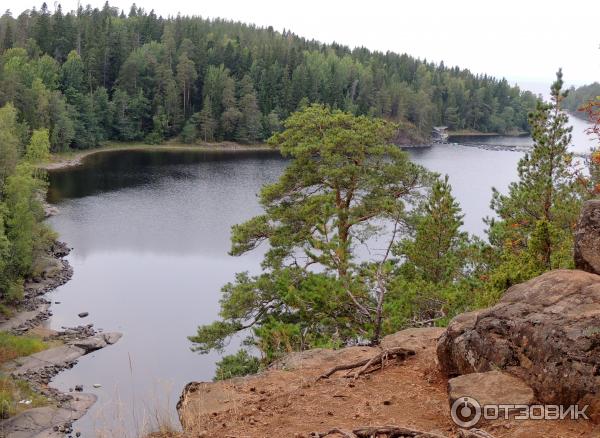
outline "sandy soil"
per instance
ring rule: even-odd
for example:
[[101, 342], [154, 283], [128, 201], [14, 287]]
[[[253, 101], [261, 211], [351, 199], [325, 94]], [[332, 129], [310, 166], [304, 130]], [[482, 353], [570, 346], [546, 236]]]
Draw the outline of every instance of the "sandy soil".
[[[429, 329], [425, 337], [418, 335], [410, 340], [417, 354], [400, 363], [393, 363], [382, 370], [356, 380], [343, 377], [343, 373], [338, 373], [329, 379], [315, 382], [315, 378], [331, 366], [349, 362], [372, 355], [374, 350], [367, 347], [351, 347], [336, 353], [318, 351], [306, 360], [294, 361], [255, 377], [216, 383], [193, 383], [188, 386], [180, 404], [180, 413], [185, 433], [157, 436], [185, 438], [194, 437], [267, 438], [308, 437], [311, 432], [323, 432], [335, 427], [346, 429], [378, 425], [395, 425], [451, 437], [457, 436], [458, 428], [451, 422], [446, 388], [448, 383], [438, 370], [435, 352], [436, 340], [440, 333], [439, 329]], [[498, 438], [549, 438], [600, 437], [600, 428], [596, 429], [589, 421], [502, 421], [477, 426]], [[406, 345], [406, 339], [387, 340], [395, 344]]]

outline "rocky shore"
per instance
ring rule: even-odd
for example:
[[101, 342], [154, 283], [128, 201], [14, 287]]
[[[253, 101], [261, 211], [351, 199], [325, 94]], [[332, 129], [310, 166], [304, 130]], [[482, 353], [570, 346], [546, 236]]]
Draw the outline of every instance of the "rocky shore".
[[[92, 323], [70, 328], [64, 327], [59, 331], [44, 329], [44, 339], [58, 346], [28, 356], [16, 359], [4, 365], [3, 371], [16, 379], [27, 382], [35, 392], [48, 398], [53, 404], [31, 409], [0, 423], [0, 437], [12, 438], [47, 437], [58, 437], [71, 436], [73, 422], [83, 416], [96, 400], [94, 394], [84, 394], [82, 384], [70, 389], [67, 394], [49, 386], [50, 381], [59, 373], [74, 366], [81, 356], [113, 344], [120, 339], [121, 333], [103, 333], [95, 329]], [[48, 250], [43, 260], [45, 265], [39, 276], [28, 279], [25, 284], [23, 300], [15, 310], [15, 314], [7, 319], [0, 320], [0, 331], [6, 331], [16, 335], [22, 335], [34, 330], [38, 330], [43, 322], [52, 316], [50, 302], [44, 295], [70, 280], [74, 271], [65, 258], [71, 250], [62, 242], [55, 242]]]
[[233, 151], [237, 152], [252, 151], [271, 151], [274, 149], [265, 144], [258, 144], [246, 145], [233, 142], [224, 142], [212, 143], [204, 142], [196, 144], [186, 144], [173, 141], [158, 145], [151, 145], [140, 143], [110, 143], [98, 148], [80, 151], [67, 155], [57, 155], [53, 156], [53, 160], [42, 165], [41, 168], [48, 170], [58, 170], [81, 165], [86, 157], [96, 154], [105, 152], [118, 151], [178, 151], [220, 152], [228, 152]]

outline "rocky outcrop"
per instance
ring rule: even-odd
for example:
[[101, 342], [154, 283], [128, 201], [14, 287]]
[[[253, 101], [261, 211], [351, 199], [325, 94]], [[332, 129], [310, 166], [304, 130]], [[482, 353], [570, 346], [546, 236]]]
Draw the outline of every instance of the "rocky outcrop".
[[109, 333], [99, 333], [95, 335], [81, 340], [73, 341], [72, 344], [74, 346], [85, 350], [86, 354], [96, 350], [98, 350], [115, 343], [122, 337], [122, 334], [117, 332], [111, 332]]
[[448, 391], [450, 404], [454, 403], [457, 399], [464, 397], [473, 397], [481, 406], [490, 405], [506, 405], [510, 404], [519, 405], [530, 405], [536, 401], [533, 390], [521, 379], [500, 371], [490, 371], [483, 373], [475, 373], [467, 374], [453, 378], [448, 381]]
[[582, 210], [575, 233], [574, 252], [575, 264], [577, 268], [589, 272], [600, 274], [600, 200], [591, 200], [586, 202]]
[[600, 406], [600, 316], [600, 276], [578, 270], [556, 270], [544, 274], [527, 282], [511, 287], [496, 306], [483, 310], [460, 315], [453, 320], [438, 342], [437, 353], [440, 366], [445, 375], [453, 376], [501, 369], [521, 378], [533, 388], [540, 402], [556, 404], [587, 404], [599, 414], [594, 405]]
[[[185, 436], [198, 436], [297, 437], [308, 438], [311, 432], [339, 428], [353, 430], [369, 425], [396, 425], [445, 436], [451, 422], [447, 414], [445, 383], [435, 379], [439, 374], [434, 362], [436, 341], [444, 330], [440, 328], [423, 328], [407, 330], [387, 337], [382, 342], [382, 349], [400, 348], [413, 349], [417, 353], [403, 361], [389, 360], [384, 368], [358, 379], [344, 377], [345, 372], [339, 372], [327, 378], [319, 378], [324, 372], [336, 366], [370, 358], [381, 350], [377, 347], [355, 346], [337, 350], [317, 349], [293, 353], [276, 362], [262, 373], [218, 382], [192, 382], [185, 387], [177, 407]], [[421, 416], [415, 418], [414, 412], [421, 412]]]

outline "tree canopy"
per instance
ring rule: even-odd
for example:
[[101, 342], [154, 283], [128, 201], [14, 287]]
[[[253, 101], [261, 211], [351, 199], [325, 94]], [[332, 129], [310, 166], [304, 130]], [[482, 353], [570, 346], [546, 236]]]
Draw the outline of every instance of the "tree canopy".
[[460, 212], [451, 194], [447, 180], [437, 181], [437, 177], [409, 160], [407, 154], [389, 143], [396, 128], [384, 120], [351, 114], [319, 105], [312, 105], [290, 116], [284, 124], [285, 130], [273, 136], [269, 142], [292, 160], [277, 182], [261, 189], [260, 200], [265, 212], [232, 229], [232, 255], [240, 255], [268, 241], [269, 245], [262, 264], [263, 274], [253, 277], [243, 272], [224, 287], [219, 321], [199, 328], [195, 336], [190, 337], [196, 350], [202, 352], [222, 348], [230, 337], [251, 328], [247, 342], [258, 347], [269, 361], [287, 351], [322, 345], [338, 345], [365, 340], [377, 343], [383, 335], [407, 322], [390, 316], [401, 306], [403, 284], [396, 282], [402, 259], [415, 252], [406, 249], [409, 243], [401, 240], [410, 235], [414, 222], [419, 230], [413, 245], [424, 245], [423, 241], [452, 221], [455, 225], [445, 230], [432, 269], [429, 261], [415, 260], [414, 264], [432, 273], [431, 278], [425, 273], [422, 280], [446, 286], [457, 282], [465, 264], [457, 255], [468, 242], [468, 237], [460, 231]]
[[30, 129], [49, 129], [52, 151], [93, 147], [105, 140], [144, 140], [152, 144], [180, 135], [186, 142], [224, 140], [252, 143], [265, 140], [280, 129], [282, 120], [307, 103], [322, 103], [355, 115], [377, 116], [399, 124], [406, 136], [416, 141], [429, 135], [433, 125], [447, 125], [451, 128], [493, 132], [528, 131], [527, 114], [535, 105], [536, 97], [502, 79], [473, 74], [467, 70], [433, 63], [404, 54], [373, 52], [363, 48], [352, 49], [338, 44], [324, 44], [286, 32], [218, 19], [183, 16], [164, 18], [133, 5], [127, 15], [107, 3], [100, 9], [88, 6], [64, 13], [59, 4], [52, 13], [44, 2], [40, 9], [32, 8], [15, 17], [8, 11], [0, 19], [0, 105], [11, 102], [18, 111], [18, 119]]

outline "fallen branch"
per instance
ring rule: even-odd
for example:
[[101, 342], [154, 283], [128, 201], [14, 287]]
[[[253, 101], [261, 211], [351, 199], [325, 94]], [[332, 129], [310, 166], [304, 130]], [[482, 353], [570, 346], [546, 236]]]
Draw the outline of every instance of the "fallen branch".
[[310, 435], [311, 438], [323, 438], [337, 433], [345, 438], [376, 438], [382, 436], [386, 438], [446, 438], [446, 437], [436, 434], [395, 426], [376, 426], [374, 427], [366, 427], [354, 429], [351, 432], [336, 428], [332, 429], [327, 432], [312, 432]]
[[[359, 376], [378, 369], [383, 369], [386, 361], [395, 357], [398, 361], [402, 361], [410, 356], [415, 355], [415, 351], [409, 349], [398, 347], [392, 348], [383, 350], [374, 356], [373, 357], [348, 364], [338, 365], [332, 368], [320, 376], [319, 376], [317, 380], [330, 378], [329, 377], [339, 371], [358, 369], [353, 375], [356, 380]], [[347, 377], [352, 373], [349, 373], [345, 376]]]

